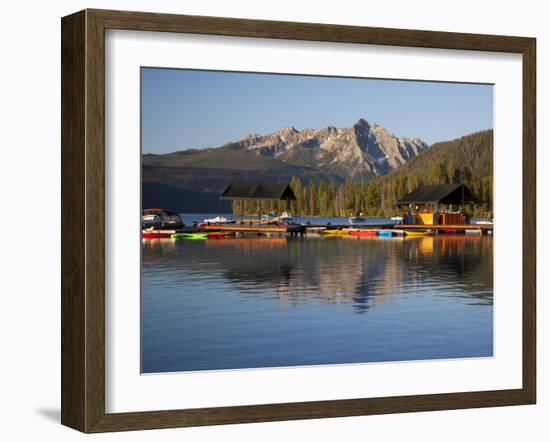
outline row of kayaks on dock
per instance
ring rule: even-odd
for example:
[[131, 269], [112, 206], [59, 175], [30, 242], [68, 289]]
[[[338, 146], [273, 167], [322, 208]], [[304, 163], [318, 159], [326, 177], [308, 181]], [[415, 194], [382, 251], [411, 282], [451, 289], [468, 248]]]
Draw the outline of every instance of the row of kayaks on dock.
[[210, 232], [206, 232], [186, 233], [178, 233], [171, 235], [171, 239], [209, 239], [207, 238], [222, 239], [230, 236], [234, 236], [236, 234], [233, 232], [219, 232], [214, 231]]
[[181, 232], [159, 231], [142, 231], [142, 238], [147, 239], [160, 239], [164, 238], [179, 239], [204, 240], [205, 239], [219, 239], [234, 235], [234, 232], [222, 232], [210, 231], [204, 232], [200, 231], [194, 232]]
[[[318, 232], [324, 236], [341, 236], [364, 237], [381, 237], [385, 238], [396, 237], [421, 237], [433, 235], [435, 232], [428, 230], [414, 230], [373, 228], [369, 229], [343, 228], [338, 229], [334, 228], [327, 228]], [[142, 234], [142, 238], [147, 239], [188, 239], [192, 240], [221, 239], [236, 235], [235, 232], [227, 231], [197, 231], [187, 232], [163, 230], [143, 230]]]
[[342, 229], [326, 229], [319, 232], [321, 235], [330, 236], [343, 236], [366, 237], [402, 237], [406, 236], [413, 237], [420, 237], [433, 235], [435, 232], [428, 230], [415, 230], [393, 229], [362, 229], [344, 228]]

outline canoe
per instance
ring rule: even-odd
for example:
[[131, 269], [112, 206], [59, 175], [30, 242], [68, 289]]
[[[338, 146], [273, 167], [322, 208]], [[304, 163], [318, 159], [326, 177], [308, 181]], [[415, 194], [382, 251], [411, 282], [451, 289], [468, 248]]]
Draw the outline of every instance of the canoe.
[[405, 235], [408, 236], [412, 237], [416, 236], [419, 237], [433, 235], [433, 231], [421, 231], [409, 230], [405, 230]]

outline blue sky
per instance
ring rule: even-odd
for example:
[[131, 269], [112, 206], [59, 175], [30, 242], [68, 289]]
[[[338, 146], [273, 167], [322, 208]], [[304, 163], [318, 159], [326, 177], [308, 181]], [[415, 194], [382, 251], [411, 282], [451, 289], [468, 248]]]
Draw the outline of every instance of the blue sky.
[[266, 134], [287, 126], [293, 126], [300, 130], [310, 127], [316, 129], [330, 125], [338, 127], [350, 127], [360, 118], [381, 125], [396, 135], [411, 138], [417, 137], [429, 143], [446, 140], [493, 127], [493, 87], [489, 85], [326, 77], [243, 73], [153, 68], [141, 68], [142, 153], [163, 153], [192, 148], [215, 147], [253, 133]]

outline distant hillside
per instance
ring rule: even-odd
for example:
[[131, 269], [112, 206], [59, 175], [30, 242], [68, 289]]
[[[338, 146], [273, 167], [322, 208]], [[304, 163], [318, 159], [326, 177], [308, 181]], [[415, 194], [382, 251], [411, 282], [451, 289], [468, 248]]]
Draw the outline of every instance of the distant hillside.
[[228, 184], [235, 181], [289, 182], [293, 176], [299, 176], [307, 180], [313, 179], [315, 181], [335, 179], [340, 180], [337, 176], [309, 167], [287, 164], [275, 159], [258, 156], [251, 152], [234, 150], [228, 147], [221, 148], [178, 152], [164, 155], [142, 155], [142, 207], [163, 207], [182, 212], [198, 212], [215, 213], [219, 211], [226, 212], [231, 209], [228, 202], [220, 203], [219, 197]]
[[485, 211], [492, 211], [493, 167], [493, 130], [488, 130], [467, 135], [454, 140], [436, 143], [415, 158], [389, 174], [374, 181], [373, 184], [379, 188], [382, 209], [388, 212], [395, 202], [410, 191], [423, 184], [436, 184], [464, 182], [482, 202], [473, 209], [478, 213]]
[[[428, 174], [431, 168], [435, 169], [434, 165], [439, 164], [443, 164], [455, 171], [449, 170], [446, 172], [460, 174], [461, 171], [469, 170], [473, 177], [480, 177], [492, 174], [493, 160], [493, 130], [487, 130], [468, 135], [449, 141], [439, 142], [434, 144], [415, 158], [387, 176], [401, 176], [417, 174]], [[454, 180], [457, 176], [446, 177]]]
[[164, 207], [179, 211], [192, 212], [217, 212], [219, 208], [219, 195], [231, 181], [242, 180], [272, 182], [289, 182], [294, 176], [305, 182], [334, 182], [339, 185], [346, 181], [366, 182], [377, 176], [383, 175], [409, 162], [428, 147], [422, 140], [395, 136], [381, 126], [360, 119], [350, 128], [338, 128], [331, 126], [317, 130], [311, 129], [298, 130], [292, 127], [286, 127], [267, 135], [250, 135], [217, 148], [193, 149], [161, 155], [142, 155], [142, 207]]

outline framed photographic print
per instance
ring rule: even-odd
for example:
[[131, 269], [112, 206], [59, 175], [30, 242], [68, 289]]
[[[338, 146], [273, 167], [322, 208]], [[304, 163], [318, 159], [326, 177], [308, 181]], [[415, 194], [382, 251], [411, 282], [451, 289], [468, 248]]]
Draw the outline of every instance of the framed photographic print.
[[62, 18], [62, 423], [83, 433], [529, 404], [536, 399], [535, 302], [536, 263], [535, 42], [532, 38], [97, 10], [87, 10]]

